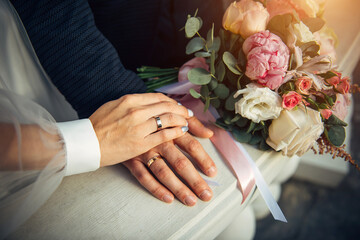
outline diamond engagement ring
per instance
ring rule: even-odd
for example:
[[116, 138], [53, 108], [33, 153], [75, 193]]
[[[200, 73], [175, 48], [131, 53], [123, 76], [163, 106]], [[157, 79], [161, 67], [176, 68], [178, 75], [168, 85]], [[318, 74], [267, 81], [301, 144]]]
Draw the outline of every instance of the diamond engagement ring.
[[157, 155], [153, 157], [148, 160], [146, 164], [147, 164], [148, 168], [150, 168], [150, 167], [157, 159], [161, 159], [160, 155]]
[[155, 116], [157, 117], [154, 117], [155, 121], [156, 121], [157, 127], [158, 130], [162, 128], [162, 124], [161, 120], [159, 116]]

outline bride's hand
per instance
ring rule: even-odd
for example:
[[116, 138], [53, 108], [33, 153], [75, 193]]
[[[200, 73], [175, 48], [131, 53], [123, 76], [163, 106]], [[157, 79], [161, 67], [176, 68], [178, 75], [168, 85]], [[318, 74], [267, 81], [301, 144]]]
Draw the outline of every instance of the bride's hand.
[[[175, 195], [180, 201], [189, 206], [196, 205], [197, 197], [204, 201], [209, 201], [212, 197], [212, 190], [200, 175], [192, 163], [175, 145], [175, 144], [181, 149], [192, 157], [194, 161], [205, 174], [211, 177], [215, 176], [217, 172], [215, 164], [197, 140], [187, 132], [186, 134], [178, 138], [160, 145], [141, 155], [123, 163], [144, 187], [151, 192], [154, 196], [163, 201], [169, 203], [173, 201]], [[190, 131], [198, 137], [208, 138], [212, 136], [212, 131], [203, 126], [199, 120], [194, 117], [188, 119]], [[186, 185], [180, 180], [176, 173], [188, 184]], [[174, 169], [175, 173], [168, 167], [168, 163]], [[149, 160], [156, 157], [155, 161]]]
[[[182, 136], [188, 131], [186, 118], [192, 117], [192, 112], [183, 106], [179, 105], [176, 101], [162, 94], [154, 93], [148, 93], [146, 94], [133, 94], [124, 96], [117, 100], [108, 102], [102, 106], [95, 112], [89, 118], [92, 123], [100, 145], [101, 157], [100, 166], [104, 166], [116, 164], [142, 154], [154, 147], [160, 144]], [[158, 132], [158, 126], [155, 119], [156, 115], [160, 117], [162, 123], [162, 127]]]

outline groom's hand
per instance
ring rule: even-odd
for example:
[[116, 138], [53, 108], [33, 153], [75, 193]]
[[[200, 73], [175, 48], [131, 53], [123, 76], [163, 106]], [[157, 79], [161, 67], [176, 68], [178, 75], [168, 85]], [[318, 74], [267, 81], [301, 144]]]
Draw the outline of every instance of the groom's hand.
[[[200, 143], [191, 135], [188, 133], [176, 139], [162, 144], [152, 149], [146, 153], [123, 163], [143, 186], [159, 199], [170, 204], [173, 200], [175, 195], [180, 201], [189, 206], [196, 205], [197, 197], [204, 201], [209, 201], [212, 197], [212, 190], [202, 178], [192, 163], [175, 145], [191, 156], [194, 161], [205, 174], [211, 177], [215, 176], [217, 172], [216, 166], [212, 160], [202, 147]], [[208, 138], [213, 135], [212, 131], [204, 127], [197, 118], [193, 117], [188, 119], [190, 132], [199, 137]], [[161, 156], [147, 167], [148, 161], [152, 158], [157, 155]], [[173, 170], [188, 184], [186, 186], [168, 166], [166, 162], [170, 165]], [[152, 175], [149, 171], [153, 173]]]

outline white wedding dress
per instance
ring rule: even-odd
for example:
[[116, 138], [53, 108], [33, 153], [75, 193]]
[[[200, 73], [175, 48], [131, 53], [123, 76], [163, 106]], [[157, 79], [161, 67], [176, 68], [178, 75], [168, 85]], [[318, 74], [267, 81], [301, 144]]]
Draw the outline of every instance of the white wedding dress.
[[[19, 17], [10, 3], [6, 0], [0, 0], [0, 144], [0, 240], [5, 237], [28, 219], [46, 201], [59, 185], [66, 172], [66, 153], [63, 140], [55, 121], [64, 121], [77, 119], [76, 113], [53, 85], [42, 68]], [[45, 152], [50, 151], [54, 153], [41, 165], [35, 163], [33, 168], [25, 162], [26, 158], [22, 144], [28, 138], [41, 139], [35, 147], [41, 147]], [[7, 166], [11, 153], [16, 166], [10, 169]], [[30, 126], [37, 131], [31, 131], [31, 135], [24, 134], [25, 128]], [[15, 150], [9, 147], [12, 142], [15, 142]], [[7, 135], [3, 132], [9, 130]]]

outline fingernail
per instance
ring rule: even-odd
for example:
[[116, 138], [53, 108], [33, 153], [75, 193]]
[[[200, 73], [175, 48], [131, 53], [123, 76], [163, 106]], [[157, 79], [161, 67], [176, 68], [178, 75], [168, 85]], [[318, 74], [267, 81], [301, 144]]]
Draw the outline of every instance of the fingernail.
[[212, 176], [214, 176], [216, 173], [216, 168], [213, 166], [211, 167], [207, 170], [207, 175]]
[[188, 195], [185, 199], [184, 201], [187, 206], [192, 206], [196, 204], [196, 198], [194, 196]]
[[188, 126], [188, 122], [186, 120], [186, 126]]
[[200, 195], [200, 197], [201, 199], [206, 201], [211, 199], [212, 195], [210, 191], [208, 190], [204, 190]]
[[179, 101], [178, 104], [178, 105], [182, 105]]
[[173, 197], [170, 195], [167, 194], [163, 196], [162, 200], [167, 203], [171, 203], [173, 201]]
[[194, 115], [193, 111], [189, 109], [188, 108], [188, 113], [189, 117], [193, 117]]
[[188, 126], [185, 126], [181, 127], [182, 132], [184, 133], [188, 131], [188, 129], [189, 131]]

